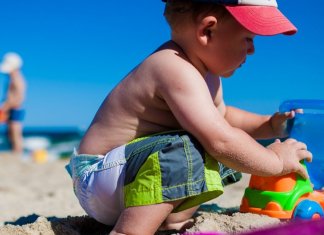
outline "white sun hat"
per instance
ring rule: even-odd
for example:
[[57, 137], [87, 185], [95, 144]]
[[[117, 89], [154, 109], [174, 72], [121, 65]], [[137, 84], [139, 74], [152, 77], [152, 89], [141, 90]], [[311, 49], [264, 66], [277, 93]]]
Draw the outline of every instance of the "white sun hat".
[[21, 68], [23, 64], [23, 62], [21, 58], [18, 54], [13, 52], [10, 52], [5, 54], [2, 61], [0, 65], [0, 72], [5, 73], [10, 73], [15, 70]]

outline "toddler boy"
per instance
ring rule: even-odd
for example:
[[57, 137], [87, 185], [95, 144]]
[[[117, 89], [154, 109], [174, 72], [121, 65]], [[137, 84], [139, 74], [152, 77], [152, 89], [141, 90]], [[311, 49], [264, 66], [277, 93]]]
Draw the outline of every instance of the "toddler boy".
[[166, 3], [165, 16], [171, 28], [171, 40], [165, 43], [126, 76], [111, 92], [102, 104], [72, 158], [69, 166], [73, 179], [75, 192], [82, 206], [88, 214], [100, 222], [115, 226], [111, 234], [153, 234], [158, 230], [183, 229], [190, 224], [192, 215], [200, 204], [220, 195], [223, 191], [222, 179], [237, 181], [237, 171], [264, 176], [273, 176], [296, 172], [307, 178], [307, 173], [299, 161], [303, 159], [311, 160], [311, 153], [307, 151], [306, 145], [290, 138], [282, 143], [278, 140], [265, 148], [254, 139], [285, 137], [285, 122], [295, 116], [295, 110], [283, 114], [277, 113], [271, 116], [255, 114], [225, 105], [220, 77], [229, 77], [245, 62], [248, 55], [252, 55], [254, 51], [253, 38], [257, 35], [294, 34], [297, 30], [278, 9], [275, 0], [168, 0]]

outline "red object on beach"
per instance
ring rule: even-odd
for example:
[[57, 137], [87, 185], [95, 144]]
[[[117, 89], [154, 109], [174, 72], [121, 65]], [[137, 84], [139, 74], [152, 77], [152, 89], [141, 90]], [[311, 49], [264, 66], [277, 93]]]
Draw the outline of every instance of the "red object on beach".
[[7, 121], [8, 117], [6, 113], [2, 110], [0, 108], [0, 123], [3, 123]]

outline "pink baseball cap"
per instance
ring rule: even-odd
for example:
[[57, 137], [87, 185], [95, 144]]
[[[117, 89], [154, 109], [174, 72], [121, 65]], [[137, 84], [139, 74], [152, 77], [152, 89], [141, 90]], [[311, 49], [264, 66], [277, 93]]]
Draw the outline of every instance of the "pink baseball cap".
[[193, 2], [212, 3], [225, 5], [225, 7], [236, 20], [245, 28], [255, 34], [268, 36], [272, 35], [281, 34], [291, 35], [296, 33], [297, 29], [283, 14], [278, 8], [277, 0], [190, 0]]

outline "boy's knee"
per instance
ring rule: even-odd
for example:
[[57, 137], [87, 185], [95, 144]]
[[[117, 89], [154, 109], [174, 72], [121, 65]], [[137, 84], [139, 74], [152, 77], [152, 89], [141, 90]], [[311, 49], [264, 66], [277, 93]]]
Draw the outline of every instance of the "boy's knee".
[[199, 207], [200, 206], [195, 206], [197, 207], [190, 208], [186, 210], [176, 213], [171, 213], [161, 225], [159, 230], [180, 230], [178, 231], [184, 230], [193, 226], [194, 222], [194, 220], [192, 217]]

